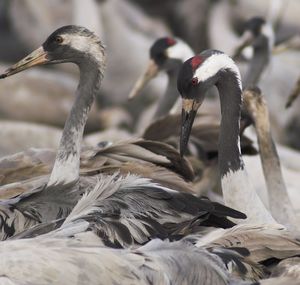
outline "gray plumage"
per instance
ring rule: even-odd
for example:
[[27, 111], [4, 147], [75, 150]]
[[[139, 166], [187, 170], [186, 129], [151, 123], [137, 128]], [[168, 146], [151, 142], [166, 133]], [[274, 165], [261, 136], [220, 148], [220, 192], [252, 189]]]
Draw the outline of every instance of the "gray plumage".
[[[141, 140], [133, 140], [112, 145], [105, 148], [100, 148], [88, 149], [83, 152], [81, 164], [81, 176], [78, 181], [67, 184], [63, 183], [51, 186], [46, 186], [49, 176], [47, 175], [36, 178], [10, 184], [1, 187], [1, 200], [0, 204], [1, 208], [0, 216], [3, 218], [0, 220], [1, 228], [1, 239], [5, 239], [18, 233], [38, 223], [44, 223], [62, 217], [66, 217], [84, 193], [94, 188], [97, 183], [98, 179], [89, 175], [94, 175], [100, 172], [109, 175], [118, 172], [124, 175], [128, 173], [136, 173], [160, 183], [165, 186], [184, 191], [191, 191], [189, 185], [181, 176], [188, 177], [192, 177], [192, 169], [186, 161], [181, 159], [177, 151], [169, 146], [158, 142], [145, 141]], [[172, 171], [179, 172], [180, 176]]]
[[[28, 184], [30, 191], [20, 194], [15, 198], [7, 200], [0, 200], [0, 224], [1, 228], [0, 235], [1, 240], [4, 240], [33, 226], [40, 223], [45, 223], [57, 219], [65, 217], [69, 214], [78, 201], [86, 191], [90, 191], [96, 183], [93, 179], [89, 177], [80, 179], [79, 182], [64, 184], [59, 184], [55, 186], [46, 186], [49, 176], [44, 176], [38, 179], [23, 181], [21, 186]], [[6, 186], [8, 187], [17, 188], [19, 183], [14, 183], [16, 184]], [[37, 184], [41, 186], [34, 187]]]
[[[191, 191], [188, 181], [192, 180], [194, 175], [192, 167], [186, 159], [182, 159], [177, 150], [162, 142], [138, 139], [132, 139], [115, 143], [107, 143], [107, 145], [99, 147], [83, 147], [81, 151], [80, 162], [80, 176], [90, 176], [99, 173], [110, 173], [118, 170], [122, 173], [135, 173], [150, 178], [167, 186], [185, 191]], [[5, 157], [0, 160], [0, 180], [3, 185], [11, 183], [23, 181], [44, 175], [50, 174], [54, 164], [55, 156], [55, 150], [47, 149], [30, 149], [28, 150]], [[23, 191], [19, 188], [14, 191], [11, 188], [10, 192], [5, 191], [1, 191], [0, 196], [0, 200], [18, 196]], [[163, 175], [157, 174], [162, 171]], [[166, 178], [172, 176], [172, 179]]]
[[289, 258], [282, 261], [276, 266], [272, 269], [272, 271], [271, 278], [263, 280], [260, 281], [259, 284], [264, 285], [298, 285], [300, 282], [300, 258], [298, 257], [292, 257], [294, 258]]
[[62, 217], [66, 217], [79, 199], [84, 191], [88, 190], [78, 184], [79, 175], [80, 151], [83, 131], [87, 118], [87, 114], [100, 87], [105, 65], [105, 60], [104, 49], [98, 37], [84, 28], [75, 26], [66, 26], [57, 30], [49, 36], [42, 46], [10, 68], [3, 74], [0, 77], [4, 78], [26, 69], [35, 65], [51, 63], [73, 62], [78, 65], [80, 72], [80, 77], [76, 99], [69, 116], [66, 122], [52, 172], [48, 181], [41, 181], [29, 191], [25, 191], [14, 199], [5, 200], [1, 201], [1, 220], [0, 224], [1, 232], [1, 239], [21, 231], [37, 223], [45, 222]]
[[[104, 245], [116, 247], [126, 247], [136, 244], [143, 244], [156, 237], [165, 238], [170, 237], [177, 238], [187, 234], [195, 227], [201, 225], [205, 226], [230, 227], [234, 224], [228, 220], [226, 216], [232, 216], [236, 218], [244, 218], [243, 214], [216, 203], [211, 202], [205, 198], [199, 198], [187, 193], [181, 193], [167, 188], [152, 182], [148, 179], [130, 175], [124, 177], [116, 174], [111, 176], [98, 176], [99, 182], [93, 190], [83, 196], [66, 219], [61, 227], [55, 231], [49, 233], [50, 236], [71, 237], [76, 234], [86, 231], [94, 231], [101, 239]], [[32, 237], [48, 231], [44, 229], [53, 230], [53, 223], [45, 223], [18, 236], [18, 238], [23, 237]]]
[[[230, 284], [233, 279], [229, 274], [221, 258], [216, 253], [212, 253], [202, 249], [197, 249], [193, 245], [183, 242], [170, 242], [158, 240], [154, 240], [139, 249], [113, 249], [99, 246], [99, 239], [89, 232], [71, 239], [51, 238], [40, 237], [32, 239], [5, 241], [0, 244], [0, 280], [1, 284], [44, 284], [87, 284], [91, 285], [141, 284], [172, 284], [176, 285], [189, 284], [206, 284], [223, 285]], [[228, 262], [243, 258], [227, 250]]]
[[[5, 191], [4, 197], [0, 204], [1, 208], [0, 216], [1, 240], [18, 233], [38, 223], [46, 223], [53, 220], [66, 217], [83, 194], [96, 184], [96, 180], [88, 177], [79, 178], [81, 144], [84, 126], [87, 119], [87, 114], [100, 87], [105, 65], [104, 49], [98, 37], [84, 28], [75, 26], [67, 26], [59, 29], [49, 36], [43, 45], [38, 49], [6, 71], [1, 77], [4, 78], [38, 64], [70, 62], [77, 64], [80, 70], [80, 77], [76, 99], [65, 125], [61, 141], [50, 177], [42, 177], [35, 180], [29, 180], [11, 185], [4, 186], [1, 192]], [[180, 169], [184, 164], [184, 160], [175, 158], [175, 150], [168, 147], [166, 156], [161, 155], [162, 148], [160, 143], [138, 142], [134, 145], [129, 143], [112, 147], [109, 156], [109, 149], [93, 150], [111, 158], [102, 158], [102, 160], [128, 160], [127, 156], [130, 152], [133, 160], [138, 161], [143, 155], [149, 162], [158, 161], [164, 166], [175, 164], [171, 167], [179, 169], [185, 175], [192, 176], [192, 172], [188, 165]], [[183, 189], [187, 188], [183, 181], [179, 181]], [[151, 148], [157, 151], [147, 151], [147, 147]], [[114, 148], [122, 153], [113, 152]], [[154, 152], [159, 154], [153, 157]], [[95, 171], [99, 170], [99, 164]]]
[[300, 242], [288, 231], [282, 226], [278, 225], [264, 224], [242, 224], [234, 226], [230, 229], [217, 229], [212, 231], [206, 235], [201, 234], [192, 236], [185, 237], [194, 243], [199, 247], [211, 248], [224, 247], [241, 247], [246, 248], [250, 251], [250, 256], [253, 261], [260, 262], [273, 258], [279, 259], [283, 259], [300, 254]]
[[300, 283], [300, 257], [298, 256], [296, 257], [292, 257], [281, 261], [278, 265], [273, 268], [271, 277], [287, 277], [295, 279], [299, 281]]

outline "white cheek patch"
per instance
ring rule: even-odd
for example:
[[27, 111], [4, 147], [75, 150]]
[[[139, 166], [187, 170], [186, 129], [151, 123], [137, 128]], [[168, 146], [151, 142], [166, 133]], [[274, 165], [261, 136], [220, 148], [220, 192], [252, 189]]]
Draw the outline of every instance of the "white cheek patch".
[[183, 62], [192, 57], [195, 55], [194, 51], [190, 48], [191, 47], [181, 40], [177, 38], [175, 38], [176, 42], [176, 44], [170, 47], [166, 50], [166, 53], [169, 58], [179, 59]]
[[251, 60], [249, 59], [253, 58], [254, 51], [252, 46], [248, 46], [244, 48], [242, 52], [243, 55], [247, 60]]
[[89, 37], [77, 35], [71, 34], [73, 35], [66, 35], [62, 35], [62, 36], [64, 40], [62, 45], [67, 45], [71, 47], [72, 49], [91, 54], [93, 54], [95, 58], [96, 58], [98, 62], [104, 62], [104, 55], [100, 48], [97, 38], [93, 39], [92, 37]]
[[193, 77], [197, 77], [199, 82], [203, 82], [210, 78], [214, 76], [221, 70], [228, 69], [235, 73], [240, 89], [242, 90], [241, 78], [240, 73], [238, 68], [232, 59], [227, 55], [223, 53], [218, 53], [212, 55], [203, 62], [196, 70]]
[[89, 41], [86, 40], [86, 37], [76, 36], [74, 38], [74, 36], [70, 39], [69, 44], [73, 49], [78, 50], [83, 52], [87, 52], [89, 51], [91, 46], [89, 42]]

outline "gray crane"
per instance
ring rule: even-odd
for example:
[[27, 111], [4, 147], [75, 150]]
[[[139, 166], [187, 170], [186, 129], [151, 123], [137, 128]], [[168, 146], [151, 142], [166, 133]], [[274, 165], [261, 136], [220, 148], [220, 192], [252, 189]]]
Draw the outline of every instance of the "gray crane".
[[239, 70], [233, 60], [228, 56], [220, 51], [212, 50], [207, 50], [195, 56], [184, 63], [179, 73], [177, 85], [183, 101], [182, 119], [181, 140], [180, 149], [182, 156], [186, 148], [193, 123], [197, 111], [205, 98], [205, 92], [211, 87], [215, 85], [218, 89], [220, 97], [222, 118], [221, 121], [219, 141], [219, 167], [221, 178], [222, 189], [225, 203], [243, 211], [247, 214], [247, 222], [276, 223], [257, 195], [248, 177], [241, 154], [240, 147], [240, 119], [242, 95], [242, 85]]
[[[36, 224], [48, 222], [60, 218], [65, 218], [70, 212], [80, 198], [82, 194], [93, 189], [97, 181], [97, 177], [87, 177], [79, 179], [80, 161], [80, 151], [84, 127], [87, 119], [88, 112], [92, 105], [96, 94], [99, 90], [104, 71], [105, 63], [104, 49], [100, 39], [87, 29], [76, 26], [65, 26], [57, 30], [50, 35], [41, 47], [10, 68], [0, 77], [4, 78], [34, 66], [46, 64], [56, 64], [66, 62], [72, 62], [78, 65], [80, 72], [80, 76], [76, 99], [65, 125], [53, 168], [49, 178], [42, 177], [37, 186], [33, 187], [30, 191], [26, 191], [13, 198], [0, 201], [1, 238], [4, 239], [30, 227]], [[162, 219], [161, 215], [168, 214], [169, 210], [175, 214], [171, 215], [178, 223], [187, 222], [195, 219], [210, 225], [208, 221], [212, 217], [212, 224], [217, 224], [228, 228], [234, 224], [225, 218], [231, 215], [235, 218], [245, 218], [244, 214], [216, 203], [211, 202], [205, 198], [197, 198], [191, 194], [183, 193], [158, 185], [143, 188], [142, 185], [129, 192], [116, 191], [115, 195], [122, 195], [112, 202], [114, 211], [110, 214], [122, 213], [122, 209], [129, 207], [123, 201], [127, 195], [131, 195], [131, 199], [138, 202], [132, 208], [133, 212], [141, 214], [145, 220], [150, 218], [153, 225], [147, 232], [151, 237], [156, 236], [161, 226], [168, 227], [168, 219]], [[162, 213], [150, 213], [149, 208], [157, 209]], [[161, 202], [165, 205], [161, 208], [157, 205]], [[162, 208], [166, 212], [161, 212]]]

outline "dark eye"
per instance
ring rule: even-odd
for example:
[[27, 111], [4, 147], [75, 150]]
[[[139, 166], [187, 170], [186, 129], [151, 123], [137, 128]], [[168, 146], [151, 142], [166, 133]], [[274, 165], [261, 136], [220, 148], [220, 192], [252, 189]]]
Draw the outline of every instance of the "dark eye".
[[153, 57], [154, 61], [160, 66], [163, 65], [166, 59], [166, 57], [164, 53], [162, 52], [158, 53], [156, 53]]
[[192, 78], [191, 83], [193, 86], [194, 86], [198, 84], [198, 80], [195, 76], [195, 78]]
[[60, 36], [56, 36], [54, 40], [55, 40], [56, 43], [61, 44], [63, 42], [63, 38]]
[[156, 56], [158, 59], [164, 59], [165, 56], [163, 52], [158, 53]]

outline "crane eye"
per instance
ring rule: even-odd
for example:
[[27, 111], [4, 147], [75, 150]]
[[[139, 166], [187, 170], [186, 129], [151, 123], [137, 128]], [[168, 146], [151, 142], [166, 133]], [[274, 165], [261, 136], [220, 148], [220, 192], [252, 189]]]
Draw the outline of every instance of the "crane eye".
[[165, 54], [162, 52], [161, 52], [157, 54], [156, 57], [157, 59], [162, 60], [165, 58]]
[[198, 78], [194, 77], [193, 79], [192, 77], [191, 84], [194, 86], [198, 84]]
[[55, 38], [55, 42], [59, 44], [61, 44], [63, 42], [63, 38], [60, 36], [56, 36]]

